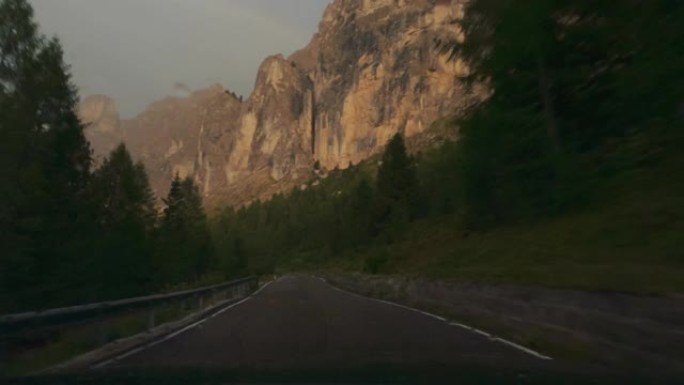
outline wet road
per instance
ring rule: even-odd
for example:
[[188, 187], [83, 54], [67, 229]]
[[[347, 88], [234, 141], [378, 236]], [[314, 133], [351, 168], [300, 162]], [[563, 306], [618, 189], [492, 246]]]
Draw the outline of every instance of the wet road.
[[341, 291], [314, 277], [298, 276], [285, 276], [267, 286], [251, 297], [211, 318], [155, 345], [138, 350], [100, 366], [104, 368], [303, 368], [329, 367], [350, 368], [368, 365], [445, 365], [469, 363], [482, 363], [508, 366], [535, 365], [543, 360], [506, 344], [426, 314]]

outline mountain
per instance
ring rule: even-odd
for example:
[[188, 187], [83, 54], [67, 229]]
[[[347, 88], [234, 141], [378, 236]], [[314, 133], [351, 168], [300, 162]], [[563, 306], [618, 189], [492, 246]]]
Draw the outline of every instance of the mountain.
[[84, 99], [81, 115], [86, 122], [92, 122], [86, 132], [98, 153], [112, 146], [104, 143], [124, 140], [133, 155], [146, 164], [154, 190], [164, 196], [174, 174], [193, 176], [200, 185], [208, 205], [240, 204], [297, 186], [311, 179], [313, 165], [317, 160], [323, 168], [345, 168], [351, 163], [357, 163], [379, 151], [393, 134], [401, 132], [410, 137], [426, 131], [436, 119], [451, 114], [468, 105], [474, 99], [465, 92], [458, 79], [467, 70], [459, 60], [449, 62], [435, 51], [435, 38], [457, 37], [458, 33], [456, 22], [463, 14], [460, 0], [336, 0], [327, 7], [317, 32], [307, 46], [288, 57], [277, 55], [266, 58], [260, 67], [252, 94], [245, 100], [218, 85], [195, 92], [184, 98], [169, 98], [153, 103], [141, 114], [130, 120], [119, 120], [109, 101], [102, 97]]
[[123, 139], [123, 133], [120, 118], [114, 100], [104, 95], [93, 95], [84, 99], [79, 106], [79, 115], [81, 120], [87, 125], [86, 130], [86, 134], [90, 142], [92, 148], [96, 156], [106, 155], [114, 149]]

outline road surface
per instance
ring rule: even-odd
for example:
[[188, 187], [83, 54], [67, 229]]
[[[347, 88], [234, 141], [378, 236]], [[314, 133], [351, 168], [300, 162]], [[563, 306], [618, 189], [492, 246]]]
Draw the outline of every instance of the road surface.
[[248, 299], [197, 325], [155, 344], [102, 363], [97, 367], [110, 369], [129, 368], [147, 369], [208, 368], [319, 368], [326, 367], [349, 368], [367, 365], [450, 365], [476, 362], [496, 365], [515, 366], [538, 363], [543, 359], [514, 347], [427, 314], [345, 292], [331, 286], [318, 278], [302, 276], [285, 276], [272, 283]]

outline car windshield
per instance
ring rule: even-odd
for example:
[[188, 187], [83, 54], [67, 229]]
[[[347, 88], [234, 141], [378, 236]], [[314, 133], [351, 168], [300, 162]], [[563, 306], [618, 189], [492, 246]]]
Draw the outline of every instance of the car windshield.
[[684, 75], [684, 2], [677, 0], [566, 1], [561, 0], [0, 0], [0, 382], [19, 384], [432, 383], [551, 384], [568, 383], [684, 383]]

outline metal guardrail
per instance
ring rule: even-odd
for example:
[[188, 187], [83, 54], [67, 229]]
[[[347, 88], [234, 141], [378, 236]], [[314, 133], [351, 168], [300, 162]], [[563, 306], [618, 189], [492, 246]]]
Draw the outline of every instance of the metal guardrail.
[[[258, 283], [256, 277], [245, 278], [207, 287], [164, 294], [159, 294], [97, 303], [38, 311], [13, 314], [0, 316], [0, 338], [19, 333], [62, 327], [68, 325], [114, 315], [137, 309], [153, 308], [159, 304], [196, 298], [198, 302], [198, 307], [202, 308], [205, 297], [231, 289], [242, 289], [245, 296], [248, 291], [255, 289]], [[149, 328], [154, 327], [154, 312], [151, 312], [150, 317]]]

